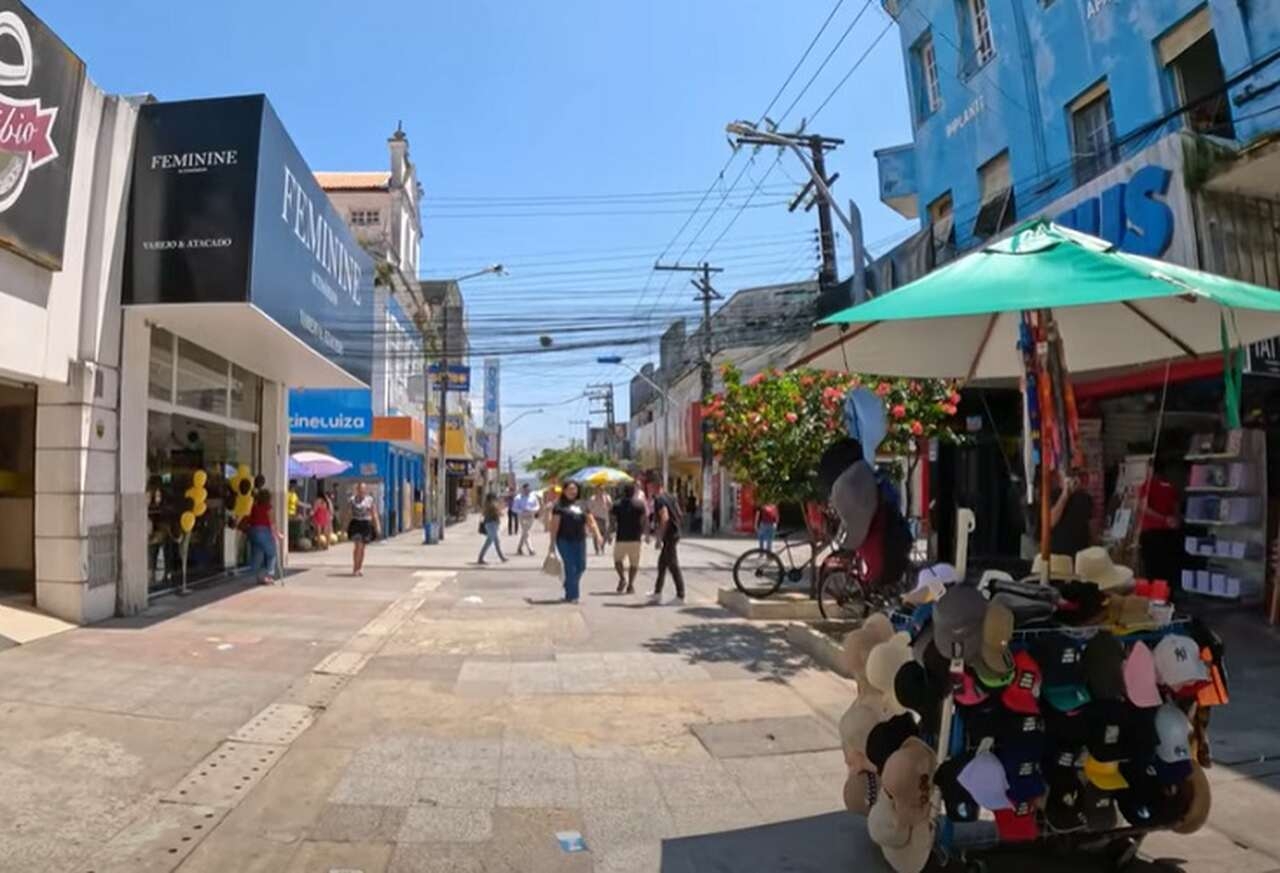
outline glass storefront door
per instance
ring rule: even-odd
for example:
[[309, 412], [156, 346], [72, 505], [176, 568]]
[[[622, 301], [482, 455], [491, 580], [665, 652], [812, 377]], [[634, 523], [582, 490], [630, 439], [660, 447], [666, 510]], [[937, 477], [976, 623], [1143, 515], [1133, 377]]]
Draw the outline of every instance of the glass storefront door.
[[34, 479], [35, 455], [36, 390], [30, 387], [0, 381], [0, 596], [10, 593], [30, 594], [34, 592], [35, 563], [34, 558]]
[[[243, 564], [244, 544], [232, 525], [230, 483], [240, 465], [247, 465], [255, 474], [259, 468], [260, 379], [199, 347], [157, 329], [153, 331], [147, 453], [148, 478], [147, 496], [150, 527], [148, 542], [149, 590], [153, 593], [180, 587], [185, 577], [187, 585], [221, 575]], [[191, 487], [197, 470], [206, 473], [207, 509], [185, 537], [180, 521], [186, 506], [185, 492]]]

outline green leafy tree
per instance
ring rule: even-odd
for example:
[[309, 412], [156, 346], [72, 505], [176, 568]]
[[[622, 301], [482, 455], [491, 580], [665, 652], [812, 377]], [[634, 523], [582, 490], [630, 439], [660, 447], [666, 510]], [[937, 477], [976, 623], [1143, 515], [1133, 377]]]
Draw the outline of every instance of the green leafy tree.
[[602, 453], [590, 452], [583, 448], [575, 446], [560, 448], [546, 448], [527, 462], [526, 468], [534, 472], [546, 481], [560, 481], [583, 467], [610, 465], [610, 458]]
[[915, 458], [921, 441], [932, 437], [951, 438], [948, 422], [955, 414], [959, 398], [953, 383], [940, 380], [889, 378], [812, 370], [767, 371], [744, 381], [735, 367], [724, 369], [725, 391], [706, 407], [711, 445], [737, 481], [752, 485], [759, 499], [772, 502], [804, 501], [816, 497], [816, 468], [822, 453], [831, 442], [846, 434], [842, 405], [849, 390], [864, 384], [884, 400], [889, 431], [879, 450], [886, 455]]

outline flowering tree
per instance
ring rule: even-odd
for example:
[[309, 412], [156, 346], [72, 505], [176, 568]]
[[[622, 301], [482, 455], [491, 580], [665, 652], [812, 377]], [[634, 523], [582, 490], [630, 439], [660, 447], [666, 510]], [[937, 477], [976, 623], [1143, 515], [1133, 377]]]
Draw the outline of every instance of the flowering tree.
[[935, 436], [950, 437], [949, 421], [955, 414], [959, 397], [953, 383], [936, 380], [888, 378], [812, 370], [768, 371], [743, 381], [738, 370], [728, 366], [723, 370], [725, 389], [703, 412], [710, 421], [709, 436], [713, 447], [735, 478], [752, 486], [762, 501], [801, 501], [815, 496], [816, 468], [822, 453], [831, 442], [847, 434], [842, 407], [849, 389], [865, 384], [885, 401], [888, 433], [879, 450], [885, 454], [913, 458], [921, 441]]

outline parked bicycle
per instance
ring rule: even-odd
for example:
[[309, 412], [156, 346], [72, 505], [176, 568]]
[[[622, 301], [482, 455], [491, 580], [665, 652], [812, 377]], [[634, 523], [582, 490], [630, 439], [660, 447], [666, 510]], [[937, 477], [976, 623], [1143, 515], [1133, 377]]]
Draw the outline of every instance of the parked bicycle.
[[[801, 583], [808, 574], [811, 578], [810, 592], [811, 596], [817, 593], [817, 578], [810, 571], [818, 562], [819, 556], [829, 552], [830, 544], [809, 539], [802, 541], [792, 541], [787, 538], [792, 532], [778, 534], [776, 550], [753, 548], [739, 556], [733, 567], [733, 581], [739, 591], [751, 598], [760, 599], [768, 598], [779, 591], [784, 583]], [[807, 547], [810, 551], [807, 560], [798, 562], [793, 551]]]

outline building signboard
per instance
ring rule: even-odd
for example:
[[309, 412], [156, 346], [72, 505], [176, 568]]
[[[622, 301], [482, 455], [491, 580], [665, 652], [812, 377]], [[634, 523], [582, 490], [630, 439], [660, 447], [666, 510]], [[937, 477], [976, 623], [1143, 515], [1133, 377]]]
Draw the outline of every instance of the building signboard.
[[372, 402], [372, 392], [368, 389], [291, 389], [289, 393], [290, 432], [292, 436], [367, 437], [372, 433], [374, 420]]
[[500, 407], [500, 360], [492, 357], [484, 359], [484, 427], [489, 433], [496, 434], [500, 427], [499, 413]]
[[364, 383], [370, 383], [373, 327], [373, 264], [330, 203], [264, 95], [146, 104], [140, 110], [134, 162], [123, 298], [124, 304], [247, 303], [327, 359]]
[[53, 271], [62, 268], [80, 103], [85, 77], [84, 62], [26, 6], [16, 0], [0, 0], [0, 245]]
[[[448, 365], [448, 392], [467, 393], [471, 390], [470, 382], [471, 368], [464, 364], [452, 364]], [[431, 386], [433, 390], [438, 391], [440, 386], [439, 376], [442, 365], [438, 362], [433, 362], [428, 365]]]

